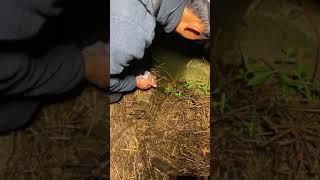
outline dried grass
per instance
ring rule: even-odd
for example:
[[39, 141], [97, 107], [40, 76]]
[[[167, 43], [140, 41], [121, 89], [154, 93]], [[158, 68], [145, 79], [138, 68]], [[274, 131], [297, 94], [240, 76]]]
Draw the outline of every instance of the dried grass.
[[209, 104], [210, 100], [208, 95], [198, 95], [190, 93], [188, 98], [181, 98], [164, 94], [156, 90], [150, 90], [148, 91], [138, 91], [125, 97], [120, 103], [112, 105], [110, 111], [111, 117], [110, 122], [111, 134], [111, 144], [110, 148], [111, 158], [111, 179], [167, 179], [169, 175], [209, 175], [209, 161], [210, 157], [209, 148], [210, 133], [209, 118]]
[[33, 180], [44, 179], [49, 180], [68, 179], [101, 179], [107, 177], [106, 165], [107, 153], [107, 124], [105, 123], [106, 115], [105, 101], [100, 100], [106, 97], [104, 92], [100, 92], [93, 88], [87, 88], [79, 97], [49, 105], [43, 108], [33, 124], [25, 130], [15, 132], [3, 138], [12, 137], [10, 148], [10, 154], [9, 159], [1, 159], [1, 161], [6, 161], [6, 166], [0, 174], [1, 179], [29, 179]]

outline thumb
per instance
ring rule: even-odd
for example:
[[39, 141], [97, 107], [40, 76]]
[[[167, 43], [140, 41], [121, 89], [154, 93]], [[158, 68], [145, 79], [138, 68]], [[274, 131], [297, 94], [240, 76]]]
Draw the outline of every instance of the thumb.
[[157, 84], [154, 82], [153, 83], [152, 81], [151, 86], [155, 88], [157, 87]]

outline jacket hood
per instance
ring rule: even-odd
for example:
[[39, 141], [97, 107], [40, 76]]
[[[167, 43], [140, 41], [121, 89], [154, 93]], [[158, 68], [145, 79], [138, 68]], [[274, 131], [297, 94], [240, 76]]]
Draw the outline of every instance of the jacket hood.
[[182, 14], [184, 10], [186, 4], [186, 0], [161, 0], [160, 6], [159, 7], [158, 12], [156, 15], [156, 19], [163, 27], [164, 25], [164, 30], [168, 33], [173, 31], [177, 26], [181, 19]]
[[181, 19], [182, 14], [187, 1], [188, 0], [137, 0], [144, 4], [148, 11], [154, 16], [155, 20], [161, 24], [166, 32], [172, 32], [177, 26]]

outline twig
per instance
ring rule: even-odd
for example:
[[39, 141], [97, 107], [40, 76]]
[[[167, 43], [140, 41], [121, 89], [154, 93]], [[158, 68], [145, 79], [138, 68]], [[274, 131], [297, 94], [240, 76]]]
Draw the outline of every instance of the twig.
[[278, 135], [275, 136], [268, 141], [266, 142], [262, 145], [263, 147], [267, 145], [280, 138], [290, 133], [291, 133], [291, 129], [289, 129], [284, 131]]
[[12, 148], [11, 153], [6, 163], [6, 167], [5, 176], [6, 177], [8, 178], [9, 174], [10, 165], [9, 165], [13, 158], [16, 152], [16, 146], [17, 132], [15, 132], [13, 133], [13, 137]]
[[117, 175], [120, 180], [122, 179], [120, 176], [119, 172], [116, 166], [111, 159], [111, 163], [115, 170]]

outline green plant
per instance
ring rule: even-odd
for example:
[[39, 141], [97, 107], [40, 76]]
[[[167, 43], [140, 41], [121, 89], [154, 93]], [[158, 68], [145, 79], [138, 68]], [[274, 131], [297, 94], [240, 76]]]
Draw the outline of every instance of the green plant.
[[197, 83], [197, 85], [198, 89], [200, 89], [203, 93], [207, 93], [211, 90], [210, 89], [209, 85], [210, 86], [209, 84], [204, 82], [199, 82], [201, 83]]
[[309, 99], [319, 97], [320, 91], [320, 85], [319, 81], [313, 82], [311, 76], [307, 72], [303, 63], [296, 61], [293, 57], [297, 50], [288, 48], [289, 49], [282, 50], [282, 55], [278, 63], [283, 63], [290, 66], [291, 71], [280, 71], [274, 70], [264, 64], [258, 64], [256, 59], [249, 58], [246, 62], [245, 67], [246, 65], [246, 70], [241, 69], [238, 78], [242, 79], [246, 82], [249, 87], [255, 87], [265, 83], [268, 79], [273, 78], [277, 79], [282, 90], [283, 95], [288, 96], [295, 92], [297, 92], [301, 94], [305, 97]]
[[209, 84], [203, 81], [186, 81], [184, 84], [184, 86], [185, 88], [190, 90], [191, 89], [197, 89], [201, 91], [199, 92], [208, 93], [210, 90]]
[[262, 84], [270, 78], [273, 77], [271, 76], [277, 72], [275, 71], [273, 71], [264, 66], [258, 66], [249, 71], [245, 71], [242, 69], [240, 70], [238, 78], [240, 78], [247, 82], [247, 85], [251, 87], [254, 87]]
[[[224, 92], [223, 91], [220, 95], [218, 100], [213, 100], [212, 105], [213, 110], [217, 110], [221, 113], [223, 114], [224, 113], [231, 109], [231, 107], [228, 103], [228, 99], [226, 93]], [[215, 93], [216, 92], [212, 93], [215, 94]]]
[[280, 64], [294, 64], [296, 61], [295, 57], [297, 53], [297, 49], [295, 48], [284, 48], [281, 50], [281, 54], [279, 58], [274, 61], [275, 63]]
[[250, 86], [257, 86], [262, 84], [270, 78], [275, 72], [276, 71], [272, 71], [268, 69], [260, 68], [262, 69], [258, 69], [250, 74], [252, 74], [252, 77], [248, 79], [247, 85]]
[[195, 84], [191, 81], [186, 81], [184, 85], [184, 86], [186, 89], [190, 89], [194, 88]]
[[177, 89], [176, 89], [170, 84], [168, 84], [164, 89], [164, 93], [169, 95], [173, 95], [177, 97], [181, 97], [182, 96], [182, 92]]
[[286, 73], [283, 73], [279, 74], [280, 79], [280, 83], [285, 95], [291, 95], [294, 90], [299, 92], [300, 93], [305, 97], [309, 99], [314, 98], [315, 98], [319, 91], [317, 91], [317, 83], [312, 83], [312, 78], [308, 75], [307, 74], [304, 65], [301, 63], [297, 63], [294, 69], [293, 70]]
[[220, 85], [219, 89], [215, 89], [212, 94], [213, 94], [214, 103], [213, 101], [212, 105], [214, 110], [219, 110], [219, 112], [223, 114], [231, 109], [231, 105], [229, 103], [230, 99], [231, 98], [227, 96], [228, 94], [228, 84], [226, 80], [227, 79], [222, 78], [220, 81]]

